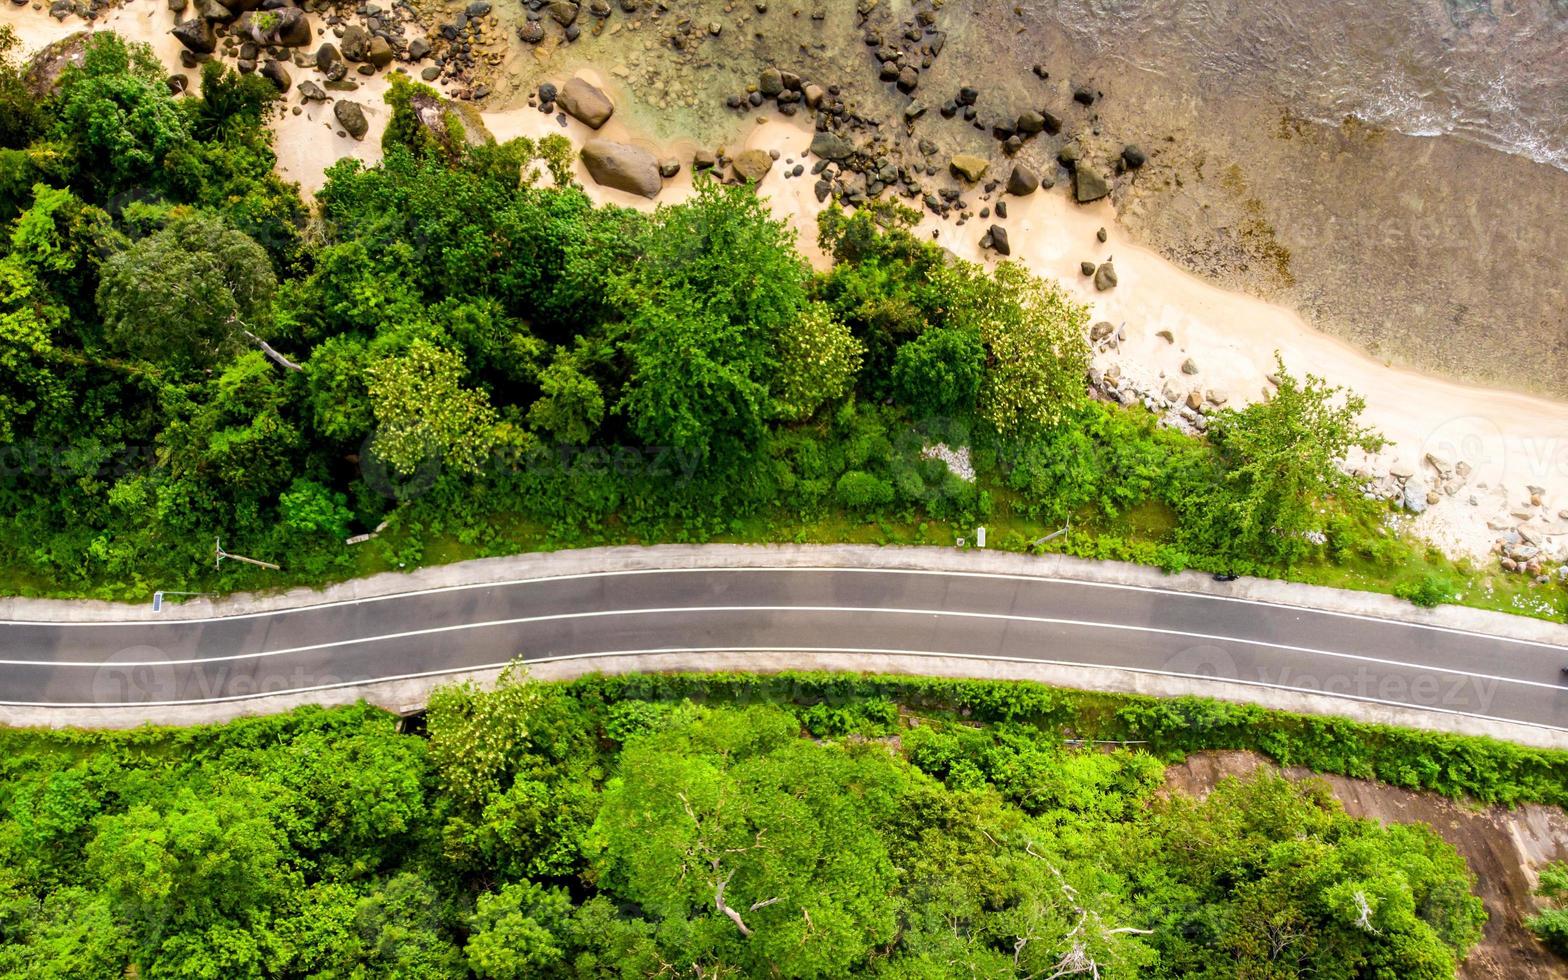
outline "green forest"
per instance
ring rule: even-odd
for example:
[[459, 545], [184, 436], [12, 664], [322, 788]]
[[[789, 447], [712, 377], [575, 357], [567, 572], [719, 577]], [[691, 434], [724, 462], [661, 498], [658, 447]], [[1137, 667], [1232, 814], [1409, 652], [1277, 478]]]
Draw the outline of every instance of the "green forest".
[[[823, 213], [819, 241], [834, 265], [815, 273], [751, 190], [702, 179], [694, 199], [647, 213], [593, 204], [570, 179], [570, 148], [562, 137], [474, 146], [423, 125], [409, 103], [421, 86], [397, 77], [381, 164], [338, 163], [310, 206], [276, 175], [267, 119], [279, 97], [264, 79], [205, 64], [200, 97], [172, 97], [151, 55], [102, 32], [44, 99], [33, 97], [10, 35], [0, 33], [0, 580], [7, 592], [142, 599], [154, 589], [226, 590], [323, 581], [459, 558], [605, 543], [804, 540], [950, 545], [984, 522], [994, 546], [1017, 550], [1070, 523], [1050, 547], [1085, 556], [1302, 578], [1395, 592], [1428, 604], [1455, 598], [1468, 575], [1386, 529], [1386, 504], [1368, 500], [1336, 463], [1348, 448], [1378, 442], [1358, 421], [1359, 400], [1282, 366], [1273, 400], [1214, 416], [1206, 439], [1158, 427], [1152, 414], [1087, 398], [1087, 312], [1058, 287], [1004, 261], [989, 272], [915, 238], [896, 205]], [[977, 479], [965, 480], [922, 451], [938, 443], [969, 448]], [[214, 545], [283, 566], [278, 572], [214, 561]], [[1527, 586], [1494, 583], [1499, 604]], [[381, 529], [376, 539], [350, 547], [344, 539]]]
[[1322, 782], [1260, 774], [1223, 782], [1203, 801], [1162, 790], [1164, 765], [1199, 747], [1253, 747], [1282, 762], [1485, 799], [1558, 801], [1568, 755], [1473, 738], [1412, 732], [1194, 699], [1165, 700], [1066, 691], [1028, 684], [803, 674], [626, 676], [547, 684], [512, 676], [487, 693], [461, 685], [437, 690], [424, 717], [402, 721], [371, 707], [316, 708], [202, 728], [0, 734], [0, 975], [22, 978], [268, 978], [1037, 977], [1450, 978], [1486, 919], [1463, 859], [1425, 825], [1381, 825], [1347, 816]]

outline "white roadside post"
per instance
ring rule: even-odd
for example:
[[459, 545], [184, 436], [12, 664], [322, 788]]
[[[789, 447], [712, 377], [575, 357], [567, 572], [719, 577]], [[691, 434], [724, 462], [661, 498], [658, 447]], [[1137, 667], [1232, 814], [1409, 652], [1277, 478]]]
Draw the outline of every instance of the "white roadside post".
[[977, 548], [984, 549], [986, 546], [986, 529], [983, 525], [976, 529], [976, 544]]

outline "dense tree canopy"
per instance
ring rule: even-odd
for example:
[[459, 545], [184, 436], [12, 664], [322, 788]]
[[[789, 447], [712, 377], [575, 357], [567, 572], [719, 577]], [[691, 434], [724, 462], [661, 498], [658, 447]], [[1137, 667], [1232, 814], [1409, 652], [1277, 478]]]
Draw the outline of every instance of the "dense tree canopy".
[[394, 719], [364, 707], [300, 712], [203, 730], [7, 735], [0, 770], [0, 973], [35, 978], [301, 977], [539, 978], [1080, 976], [1127, 978], [1450, 977], [1485, 919], [1462, 859], [1425, 826], [1383, 826], [1347, 817], [1322, 785], [1265, 774], [1221, 784], [1203, 800], [1161, 792], [1163, 763], [1138, 751], [1065, 748], [1058, 730], [1016, 720], [1031, 710], [1004, 684], [977, 700], [987, 720], [865, 696], [821, 698], [809, 682], [794, 699], [730, 702], [716, 683], [700, 702], [648, 693], [659, 680], [630, 678], [556, 687], [509, 680], [492, 693], [451, 686], [434, 695], [422, 734], [398, 734]]

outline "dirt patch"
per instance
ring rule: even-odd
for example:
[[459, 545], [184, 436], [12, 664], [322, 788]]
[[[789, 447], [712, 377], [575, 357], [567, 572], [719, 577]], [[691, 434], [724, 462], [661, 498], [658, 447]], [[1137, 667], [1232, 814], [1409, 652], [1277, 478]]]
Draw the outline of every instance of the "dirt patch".
[[[1512, 809], [1466, 805], [1433, 794], [1411, 791], [1371, 781], [1319, 774], [1293, 767], [1283, 771], [1291, 779], [1322, 778], [1351, 815], [1389, 823], [1426, 822], [1461, 853], [1477, 879], [1477, 891], [1489, 915], [1482, 940], [1462, 965], [1459, 975], [1467, 980], [1529, 980], [1568, 977], [1568, 964], [1545, 949], [1525, 927], [1522, 921], [1538, 907], [1532, 894], [1540, 866], [1568, 856], [1568, 813], [1557, 807], [1529, 805]], [[1194, 753], [1184, 764], [1167, 768], [1166, 784], [1171, 791], [1202, 798], [1225, 776], [1243, 776], [1262, 768], [1279, 769], [1266, 759], [1248, 751]]]

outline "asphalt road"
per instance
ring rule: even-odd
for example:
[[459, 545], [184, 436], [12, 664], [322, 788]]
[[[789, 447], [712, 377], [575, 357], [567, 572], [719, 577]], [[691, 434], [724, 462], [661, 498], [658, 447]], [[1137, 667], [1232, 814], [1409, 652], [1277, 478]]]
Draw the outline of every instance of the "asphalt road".
[[939, 654], [1125, 668], [1181, 676], [1205, 676], [1390, 704], [1568, 729], [1568, 686], [1561, 683], [1567, 648], [1451, 630], [1242, 600], [1131, 587], [983, 574], [886, 570], [729, 569], [607, 573], [447, 589], [209, 620], [78, 624], [0, 623], [0, 702], [8, 705], [98, 707], [222, 701], [498, 666], [516, 658], [528, 660], [659, 651], [754, 652], [760, 669], [778, 652]]

